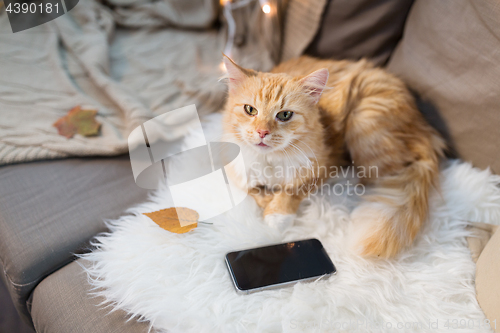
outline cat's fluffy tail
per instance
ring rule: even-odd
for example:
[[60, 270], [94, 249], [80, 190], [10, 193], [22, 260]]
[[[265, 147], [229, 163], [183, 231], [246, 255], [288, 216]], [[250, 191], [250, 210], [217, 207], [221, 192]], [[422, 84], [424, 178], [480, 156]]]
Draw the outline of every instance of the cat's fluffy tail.
[[437, 187], [439, 169], [437, 155], [414, 162], [395, 175], [381, 177], [367, 196], [362, 204], [354, 210], [351, 216], [352, 221], [351, 244], [356, 252], [364, 256], [376, 256], [388, 258], [393, 257], [403, 249], [411, 244], [427, 218], [428, 210], [428, 198], [430, 190]]

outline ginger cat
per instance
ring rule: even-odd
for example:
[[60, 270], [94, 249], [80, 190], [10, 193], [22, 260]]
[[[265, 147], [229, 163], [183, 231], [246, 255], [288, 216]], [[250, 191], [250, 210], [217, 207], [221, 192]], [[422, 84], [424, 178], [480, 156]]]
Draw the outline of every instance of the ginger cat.
[[[252, 195], [263, 209], [264, 218], [267, 223], [281, 229], [291, 224], [302, 199], [329, 175], [328, 168], [347, 165], [351, 162], [358, 167], [377, 167], [377, 174], [361, 179], [361, 183], [369, 185], [369, 193], [351, 215], [354, 238], [353, 245], [356, 252], [365, 256], [392, 257], [411, 244], [427, 218], [429, 190], [438, 185], [439, 157], [443, 155], [444, 141], [425, 121], [417, 109], [413, 98], [401, 80], [364, 60], [356, 62], [348, 61], [319, 60], [309, 57], [296, 58], [279, 65], [269, 73], [258, 72], [240, 67], [226, 56], [224, 60], [228, 75], [229, 94], [224, 115], [224, 138], [237, 144], [241, 147], [247, 170], [247, 184], [242, 184], [242, 176], [230, 171], [229, 176]], [[292, 171], [300, 169], [300, 173]]]

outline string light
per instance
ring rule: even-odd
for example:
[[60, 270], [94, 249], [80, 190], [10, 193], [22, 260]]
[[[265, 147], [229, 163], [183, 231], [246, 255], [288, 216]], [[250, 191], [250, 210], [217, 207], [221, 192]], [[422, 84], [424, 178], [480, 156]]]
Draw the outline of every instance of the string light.
[[[246, 6], [256, 0], [242, 0], [238, 1], [234, 0], [220, 0], [220, 3], [223, 7], [223, 14], [226, 20], [228, 28], [228, 37], [224, 51], [227, 56], [231, 57], [231, 51], [233, 47], [234, 43], [235, 34], [236, 28], [236, 24], [232, 15], [232, 10], [238, 8]], [[272, 8], [268, 1], [269, 0], [259, 0], [259, 3], [263, 12], [267, 15], [271, 13]], [[221, 62], [219, 66], [220, 70], [226, 72], [226, 68], [224, 62]]]
[[259, 0], [260, 5], [262, 10], [265, 14], [270, 14], [272, 9], [270, 4], [269, 1], [270, 0]]

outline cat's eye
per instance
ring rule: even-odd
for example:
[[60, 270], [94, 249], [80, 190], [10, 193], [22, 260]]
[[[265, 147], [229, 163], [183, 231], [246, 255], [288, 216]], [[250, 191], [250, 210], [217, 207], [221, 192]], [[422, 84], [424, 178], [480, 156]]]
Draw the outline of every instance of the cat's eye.
[[277, 118], [281, 121], [286, 121], [290, 120], [293, 114], [293, 112], [291, 111], [282, 111], [278, 113], [277, 112], [276, 118]]
[[244, 105], [245, 112], [250, 115], [253, 116], [257, 115], [258, 113], [257, 109], [249, 105]]

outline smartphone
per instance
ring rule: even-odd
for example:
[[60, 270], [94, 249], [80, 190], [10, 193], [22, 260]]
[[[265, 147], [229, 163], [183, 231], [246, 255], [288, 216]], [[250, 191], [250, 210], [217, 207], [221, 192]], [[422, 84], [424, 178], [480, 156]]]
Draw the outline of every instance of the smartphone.
[[336, 273], [336, 269], [321, 243], [318, 239], [309, 239], [292, 242], [256, 248], [233, 252], [226, 254], [225, 260], [234, 285], [238, 293], [247, 294], [262, 290], [275, 289], [292, 285], [300, 281], [311, 281], [323, 277], [329, 276]]

